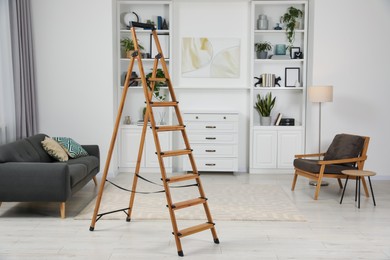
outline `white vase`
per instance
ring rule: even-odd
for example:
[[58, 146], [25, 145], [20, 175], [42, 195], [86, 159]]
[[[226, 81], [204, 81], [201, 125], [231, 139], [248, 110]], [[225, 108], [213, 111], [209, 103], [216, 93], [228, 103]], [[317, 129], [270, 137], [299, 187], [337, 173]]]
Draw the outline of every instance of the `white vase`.
[[270, 126], [271, 124], [271, 117], [265, 117], [261, 116], [260, 119], [260, 124], [263, 126]]

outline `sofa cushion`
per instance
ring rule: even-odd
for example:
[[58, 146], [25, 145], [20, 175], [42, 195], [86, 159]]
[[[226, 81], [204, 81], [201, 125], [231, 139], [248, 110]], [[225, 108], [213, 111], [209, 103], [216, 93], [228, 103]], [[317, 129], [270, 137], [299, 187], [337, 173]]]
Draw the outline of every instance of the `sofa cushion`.
[[82, 148], [83, 147], [71, 138], [65, 137], [53, 137], [53, 139], [59, 143], [65, 150], [69, 156], [70, 157], [72, 158], [76, 158], [84, 156], [88, 156], [88, 153]]
[[74, 159], [70, 159], [67, 163], [68, 165], [81, 164], [85, 165], [87, 168], [88, 174], [99, 167], [99, 159], [95, 156], [84, 156], [86, 157], [81, 157]]
[[[293, 163], [295, 168], [305, 171], [315, 173], [319, 173], [321, 167], [318, 163], [318, 160], [306, 159], [295, 159]], [[327, 165], [325, 168], [324, 173], [327, 174], [333, 173], [334, 174], [341, 174], [341, 170], [346, 170], [357, 169], [353, 167], [340, 164], [335, 164], [333, 165]]]
[[61, 162], [68, 161], [69, 158], [67, 153], [66, 152], [58, 142], [49, 137], [45, 137], [45, 139], [41, 142], [42, 144], [42, 146], [47, 153], [56, 160]]
[[69, 166], [70, 183], [71, 187], [72, 188], [85, 178], [88, 174], [87, 166], [83, 164], [72, 164], [67, 166]]

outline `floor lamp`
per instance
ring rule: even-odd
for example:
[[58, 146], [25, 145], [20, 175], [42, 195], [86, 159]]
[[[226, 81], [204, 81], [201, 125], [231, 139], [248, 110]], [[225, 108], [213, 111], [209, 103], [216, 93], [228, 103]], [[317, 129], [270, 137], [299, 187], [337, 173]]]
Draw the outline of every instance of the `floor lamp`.
[[[333, 86], [327, 85], [325, 86], [315, 86], [309, 87], [308, 92], [309, 96], [309, 100], [314, 103], [319, 103], [319, 132], [318, 149], [318, 153], [321, 153], [321, 133], [322, 129], [321, 124], [322, 119], [321, 118], [321, 104], [325, 102], [332, 102], [333, 100]], [[311, 180], [310, 185], [316, 186], [317, 182], [312, 181]], [[321, 185], [322, 186], [326, 186], [330, 184], [328, 183], [323, 181]]]

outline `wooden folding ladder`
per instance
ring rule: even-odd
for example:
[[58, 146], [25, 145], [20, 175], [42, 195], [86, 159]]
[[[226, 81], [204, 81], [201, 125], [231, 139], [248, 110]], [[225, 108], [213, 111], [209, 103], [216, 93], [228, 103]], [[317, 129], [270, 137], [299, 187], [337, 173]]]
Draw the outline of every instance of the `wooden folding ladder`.
[[[187, 236], [206, 230], [210, 230], [215, 244], [219, 243], [214, 223], [209, 208], [206, 196], [200, 178], [188, 139], [183, 121], [172, 85], [165, 59], [163, 54], [155, 27], [150, 24], [139, 23], [133, 22], [130, 29], [135, 46], [135, 50], [131, 57], [126, 77], [123, 91], [118, 111], [105, 166], [100, 187], [90, 228], [93, 232], [96, 221], [104, 214], [98, 214], [99, 208], [101, 201], [109, 167], [121, 117], [127, 94], [128, 86], [132, 80], [131, 75], [133, 70], [134, 62], [137, 61], [140, 75], [139, 79], [142, 83], [144, 94], [146, 101], [146, 109], [142, 131], [136, 167], [131, 192], [126, 221], [130, 221], [136, 190], [142, 156], [148, 124], [150, 121], [150, 127], [152, 131], [161, 173], [161, 178], [165, 192], [170, 217], [172, 224], [175, 240], [179, 256], [184, 256], [180, 239]], [[141, 55], [136, 34], [136, 28], [150, 29], [158, 52], [154, 59], [152, 74], [150, 78], [146, 79], [142, 63]], [[207, 222], [194, 226], [180, 230], [178, 228], [175, 211], [200, 204], [203, 204]], [[198, 188], [200, 197], [184, 201], [173, 203], [169, 184], [182, 182], [185, 181], [194, 181], [194, 185]], [[167, 176], [163, 158], [183, 155], [187, 155], [193, 170], [191, 173], [181, 175]], [[185, 148], [181, 150], [163, 151], [161, 149], [158, 132], [180, 131], [184, 141]], [[156, 123], [153, 111], [155, 107], [173, 107], [178, 121], [178, 125], [172, 125], [156, 126]], [[156, 101], [152, 100], [155, 87], [157, 82], [166, 82], [169, 91], [170, 101]], [[165, 77], [160, 79], [156, 77], [159, 61]], [[109, 212], [110, 213], [120, 211], [120, 210]]]

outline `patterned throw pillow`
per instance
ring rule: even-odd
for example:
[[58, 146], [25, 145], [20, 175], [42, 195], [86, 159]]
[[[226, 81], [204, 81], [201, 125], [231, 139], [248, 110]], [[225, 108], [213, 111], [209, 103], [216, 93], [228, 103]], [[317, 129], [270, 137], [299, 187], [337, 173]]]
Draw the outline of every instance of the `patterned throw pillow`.
[[85, 156], [88, 156], [88, 153], [82, 148], [83, 147], [71, 138], [65, 137], [53, 137], [53, 139], [59, 143], [64, 149], [69, 156], [69, 157], [73, 158], [77, 158]]
[[46, 138], [42, 141], [41, 142], [43, 149], [53, 158], [61, 162], [68, 161], [69, 158], [66, 152], [58, 142], [49, 137], [44, 137]]

